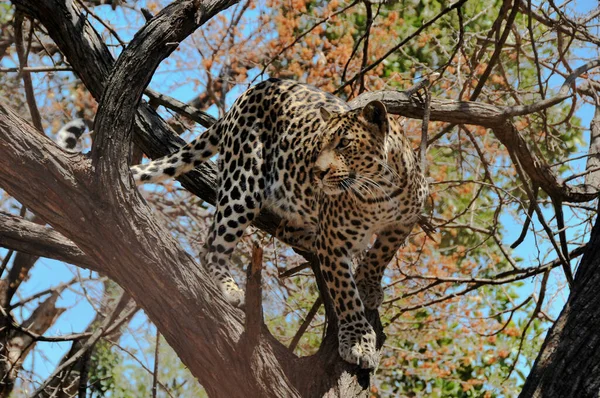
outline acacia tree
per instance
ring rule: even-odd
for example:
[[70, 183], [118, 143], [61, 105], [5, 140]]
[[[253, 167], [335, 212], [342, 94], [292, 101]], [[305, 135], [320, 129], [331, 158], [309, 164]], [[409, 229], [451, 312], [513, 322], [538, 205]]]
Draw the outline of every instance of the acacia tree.
[[[391, 113], [429, 121], [429, 168], [434, 179], [431, 221], [439, 228], [439, 241], [434, 248], [424, 233], [417, 232], [403, 258], [389, 273], [388, 298], [382, 310], [387, 333], [397, 338], [381, 363], [384, 378], [403, 385], [395, 393], [422, 391], [434, 379], [440, 395], [476, 394], [484, 388], [479, 372], [498, 368], [510, 375], [527, 343], [527, 330], [545, 316], [544, 299], [551, 270], [560, 266], [569, 281], [571, 262], [587, 250], [572, 288], [570, 300], [543, 349], [523, 392], [564, 395], [565, 387], [583, 396], [594, 391], [593, 317], [594, 255], [585, 232], [575, 237], [566, 233], [565, 214], [582, 216], [584, 226], [590, 223], [597, 194], [596, 136], [593, 128], [586, 171], [559, 180], [558, 174], [570, 172], [567, 161], [580, 137], [573, 106], [562, 105], [569, 98], [597, 98], [592, 76], [574, 91], [576, 79], [598, 65], [593, 61], [574, 69], [574, 48], [599, 42], [592, 32], [595, 15], [575, 21], [566, 6], [501, 1], [488, 9], [461, 0], [445, 7], [434, 1], [411, 9], [377, 3], [297, 2], [268, 4], [275, 13], [270, 21], [278, 35], [266, 40], [261, 29], [245, 33], [238, 24], [253, 3], [240, 3], [229, 19], [210, 18], [236, 2], [175, 2], [146, 23], [116, 61], [87, 18], [91, 10], [58, 0], [31, 1], [13, 0], [15, 8], [39, 24], [99, 104], [90, 158], [64, 154], [4, 105], [0, 112], [0, 186], [54, 229], [41, 234], [37, 225], [3, 215], [2, 225], [18, 224], [6, 247], [72, 262], [101, 272], [120, 284], [148, 314], [183, 361], [211, 395], [310, 396], [367, 394], [368, 376], [338, 359], [332, 318], [318, 353], [300, 359], [284, 348], [262, 324], [258, 270], [251, 271], [248, 286], [249, 302], [245, 317], [218, 298], [205, 274], [158, 224], [133, 187], [127, 166], [139, 149], [151, 157], [167, 154], [182, 143], [153, 109], [161, 103], [206, 126], [213, 120], [195, 108], [216, 103], [222, 115], [228, 92], [251, 71], [301, 79], [346, 96], [354, 107], [374, 98], [382, 99]], [[149, 90], [150, 105], [139, 101], [159, 62], [171, 54], [183, 40], [203, 23], [198, 48], [212, 50], [201, 54], [206, 90], [187, 106]], [[549, 262], [523, 267], [502, 242], [500, 210], [511, 207], [525, 211], [523, 233], [546, 238], [552, 255]], [[478, 349], [491, 351], [493, 360], [470, 357], [471, 353], [445, 360], [450, 341], [465, 330], [451, 326], [448, 334], [424, 331], [453, 319], [446, 314], [458, 308], [486, 321], [469, 325], [487, 340]], [[211, 204], [214, 199], [214, 168], [209, 164], [181, 179], [183, 186]], [[407, 88], [415, 74], [426, 75], [437, 69], [441, 74], [422, 98], [413, 92], [377, 91], [387, 87]], [[511, 301], [511, 283], [541, 274], [539, 292], [517, 304]], [[484, 296], [500, 297], [484, 316], [484, 304], [465, 305], [461, 300]], [[573, 338], [588, 341], [586, 361], [572, 363], [561, 358], [581, 359], [582, 353], [573, 348]], [[269, 233], [279, 222], [274, 216], [264, 213], [255, 225]], [[564, 75], [561, 89], [554, 93], [547, 89], [552, 75]], [[529, 319], [519, 325], [513, 318], [513, 313], [529, 307]], [[397, 374], [412, 367], [430, 369], [436, 375], [428, 380], [423, 372]], [[555, 377], [565, 363], [577, 378]], [[589, 322], [589, 333], [572, 336], [580, 322]], [[223, 38], [207, 34], [218, 24], [225, 26]], [[406, 335], [415, 333], [431, 335], [417, 344]], [[307, 314], [304, 330], [318, 309], [320, 299]], [[265, 52], [243, 52], [243, 46], [264, 48]], [[489, 348], [502, 335], [519, 338], [505, 341]], [[459, 358], [463, 364], [453, 369], [447, 364]], [[416, 327], [403, 330], [399, 318]], [[585, 178], [585, 185], [565, 182]], [[399, 35], [398, 43], [381, 40]], [[408, 134], [420, 126], [406, 124]], [[135, 142], [132, 157], [129, 142]]]

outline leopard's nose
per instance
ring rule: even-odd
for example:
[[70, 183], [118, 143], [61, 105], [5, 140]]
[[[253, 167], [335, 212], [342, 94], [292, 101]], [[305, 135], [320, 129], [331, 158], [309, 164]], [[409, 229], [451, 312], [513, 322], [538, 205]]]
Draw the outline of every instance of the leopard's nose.
[[322, 181], [328, 173], [330, 170], [331, 169], [327, 169], [323, 170], [319, 168], [314, 168], [313, 171], [313, 173], [316, 179]]

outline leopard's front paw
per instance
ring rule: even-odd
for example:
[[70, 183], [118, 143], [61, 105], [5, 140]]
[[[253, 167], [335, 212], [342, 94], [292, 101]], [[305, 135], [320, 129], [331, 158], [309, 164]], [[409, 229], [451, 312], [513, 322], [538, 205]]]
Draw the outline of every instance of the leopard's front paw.
[[365, 320], [340, 325], [338, 336], [339, 340], [339, 351], [341, 358], [352, 364], [356, 364], [365, 369], [375, 369], [379, 362], [380, 355], [376, 348], [376, 335], [370, 324]]
[[245, 295], [244, 291], [240, 289], [234, 281], [227, 281], [222, 283], [221, 290], [225, 297], [226, 301], [235, 307], [239, 308], [243, 308], [245, 304]]
[[382, 304], [384, 295], [383, 289], [380, 282], [375, 282], [367, 279], [363, 279], [357, 282], [357, 287], [359, 291], [361, 299], [365, 307], [370, 310], [376, 310]]

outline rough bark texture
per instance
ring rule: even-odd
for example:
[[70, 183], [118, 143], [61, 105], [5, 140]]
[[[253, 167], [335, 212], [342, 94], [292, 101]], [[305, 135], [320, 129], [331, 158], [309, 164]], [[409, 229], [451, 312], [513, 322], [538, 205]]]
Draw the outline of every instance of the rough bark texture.
[[87, 268], [97, 271], [91, 258], [83, 253], [75, 244], [67, 239], [61, 234], [52, 229], [12, 215], [6, 214], [0, 212], [0, 246], [6, 248], [42, 257], [50, 258]]
[[[0, 105], [0, 176], [0, 186], [45, 219], [59, 231], [71, 239], [98, 264], [99, 269], [123, 286], [145, 310], [184, 362], [213, 396], [278, 396], [298, 395], [283, 373], [278, 356], [292, 365], [294, 357], [273, 339], [266, 336], [260, 339], [259, 353], [251, 366], [251, 358], [240, 349], [243, 339], [242, 313], [224, 302], [204, 270], [197, 266], [153, 219], [152, 215], [137, 193], [133, 190], [126, 197], [130, 202], [121, 206], [113, 205], [105, 187], [96, 184], [90, 162], [82, 157], [74, 160], [4, 106]], [[268, 375], [268, 380], [258, 385], [255, 376]], [[49, 201], [39, 201], [40, 191]]]

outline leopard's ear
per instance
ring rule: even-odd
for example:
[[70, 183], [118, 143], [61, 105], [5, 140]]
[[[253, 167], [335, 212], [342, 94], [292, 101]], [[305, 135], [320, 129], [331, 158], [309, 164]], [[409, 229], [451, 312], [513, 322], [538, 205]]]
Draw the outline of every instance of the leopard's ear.
[[319, 110], [322, 121], [326, 122], [330, 120], [333, 115], [333, 112], [330, 111], [324, 107], [321, 107]]
[[386, 134], [388, 130], [389, 124], [387, 114], [387, 110], [385, 106], [381, 101], [376, 100], [372, 101], [365, 106], [362, 111], [362, 116], [367, 123], [375, 125], [381, 133]]

